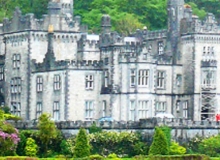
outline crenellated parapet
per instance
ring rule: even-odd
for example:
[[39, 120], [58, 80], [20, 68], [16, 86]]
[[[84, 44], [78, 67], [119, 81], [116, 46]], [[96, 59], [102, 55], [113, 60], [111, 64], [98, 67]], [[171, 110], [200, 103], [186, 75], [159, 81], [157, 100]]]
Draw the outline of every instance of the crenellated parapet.
[[[57, 3], [49, 3], [49, 7], [53, 8], [51, 11], [48, 15], [43, 15], [41, 19], [39, 19], [35, 18], [34, 14], [30, 13], [29, 13], [23, 16], [21, 10], [17, 7], [14, 12], [12, 19], [10, 20], [6, 17], [3, 21], [2, 32], [5, 33], [11, 32], [15, 32], [27, 30], [36, 30], [47, 31], [47, 28], [49, 24], [53, 24], [54, 26], [54, 30], [57, 31], [66, 31], [79, 32], [81, 29], [81, 18], [80, 16], [72, 17], [71, 13], [66, 13], [64, 14], [54, 9], [55, 8], [59, 7]], [[56, 4], [56, 6], [53, 5]]]
[[100, 39], [99, 43], [100, 47], [105, 47], [115, 45], [123, 45], [123, 38], [116, 32], [112, 32], [110, 33], [104, 33], [100, 35]]
[[208, 13], [205, 19], [204, 20], [200, 20], [198, 16], [192, 16], [192, 20], [189, 19], [189, 17], [187, 18], [182, 19], [181, 24], [181, 32], [182, 34], [191, 33], [220, 33], [220, 27], [218, 25], [217, 21], [215, 17], [212, 13]]
[[[50, 66], [50, 70], [54, 70], [67, 69], [71, 69], [88, 70], [96, 70], [100, 69], [103, 64], [103, 61], [99, 61], [95, 60], [94, 61], [90, 60], [77, 61], [71, 60], [63, 60], [59, 61], [56, 61]], [[32, 60], [32, 62], [34, 69], [33, 71], [35, 72], [42, 71], [40, 72], [48, 71], [47, 66], [47, 64], [43, 62], [44, 63], [36, 63], [36, 60]]]

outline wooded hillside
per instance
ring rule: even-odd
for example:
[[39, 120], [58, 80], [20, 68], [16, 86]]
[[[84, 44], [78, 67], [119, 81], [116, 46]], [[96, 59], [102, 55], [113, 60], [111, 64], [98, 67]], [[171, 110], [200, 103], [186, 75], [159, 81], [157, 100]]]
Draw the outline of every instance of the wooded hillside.
[[[102, 14], [108, 14], [111, 16], [113, 25], [112, 29], [122, 33], [127, 34], [133, 31], [137, 28], [141, 28], [146, 25], [149, 29], [153, 30], [166, 28], [166, 24], [167, 18], [166, 8], [167, 0], [74, 0], [74, 15], [80, 15], [82, 18], [82, 22], [89, 25], [90, 32], [98, 32], [100, 29], [100, 21]], [[39, 18], [44, 14], [46, 14], [47, 9], [47, 5], [49, 0], [0, 0], [0, 21], [2, 21], [4, 17], [12, 17], [13, 11], [16, 6], [19, 6], [24, 14], [29, 12], [35, 13], [36, 17]], [[185, 0], [193, 9], [193, 13], [199, 16], [201, 19], [204, 18], [207, 12], [211, 12], [215, 14], [217, 20], [220, 22], [220, 0]]]

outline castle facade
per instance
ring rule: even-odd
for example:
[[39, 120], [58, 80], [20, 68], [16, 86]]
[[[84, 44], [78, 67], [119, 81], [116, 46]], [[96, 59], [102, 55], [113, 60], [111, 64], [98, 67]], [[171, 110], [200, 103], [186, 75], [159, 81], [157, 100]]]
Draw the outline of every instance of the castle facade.
[[220, 29], [213, 14], [209, 13], [204, 21], [193, 15], [190, 6], [184, 4], [184, 0], [168, 0], [168, 26], [166, 30], [150, 31], [146, 28], [137, 31], [132, 35], [125, 37], [121, 36], [116, 32], [111, 32], [111, 18], [107, 15], [103, 15], [101, 22], [102, 31], [99, 35], [87, 33], [86, 26], [81, 25], [79, 16], [73, 16], [73, 0], [49, 1], [48, 8], [48, 15], [44, 15], [42, 19], [36, 19], [33, 14], [22, 15], [21, 11], [16, 7], [12, 20], [5, 19], [0, 29], [0, 89], [1, 95], [0, 99], [3, 104], [10, 107], [12, 113], [20, 116], [27, 120], [37, 119], [44, 112], [50, 113], [56, 121], [74, 121], [78, 120], [89, 121], [98, 119], [102, 117], [111, 117], [117, 121], [136, 121], [140, 119], [153, 117], [158, 113], [170, 113], [179, 118], [184, 118], [192, 120], [198, 120], [213, 119], [217, 113], [220, 113], [220, 85], [217, 85], [217, 80], [220, 76], [220, 69], [219, 65], [220, 57]]

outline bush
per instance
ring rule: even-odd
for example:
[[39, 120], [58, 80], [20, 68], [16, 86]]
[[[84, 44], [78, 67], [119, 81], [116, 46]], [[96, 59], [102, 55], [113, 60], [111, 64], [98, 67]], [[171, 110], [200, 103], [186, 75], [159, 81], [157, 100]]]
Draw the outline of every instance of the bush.
[[15, 150], [16, 152], [17, 145], [20, 140], [20, 138], [18, 136], [18, 130], [12, 126], [12, 125], [5, 121], [4, 112], [4, 111], [0, 109], [0, 143], [1, 147], [0, 152], [0, 156], [10, 156], [15, 155]]
[[159, 128], [163, 131], [163, 132], [167, 140], [168, 146], [171, 146], [171, 128], [167, 126], [163, 126]]
[[155, 133], [154, 133], [152, 145], [150, 146], [149, 155], [168, 155], [169, 151], [169, 149], [168, 145], [167, 140], [163, 132], [160, 128], [156, 127], [155, 129]]
[[77, 158], [81, 158], [86, 157], [90, 155], [90, 147], [88, 139], [86, 132], [86, 130], [82, 128], [81, 127], [78, 134], [77, 134], [75, 147], [74, 150], [74, 157]]
[[94, 154], [96, 155], [91, 155], [89, 156], [90, 160], [103, 160], [104, 158], [104, 157], [98, 154]]
[[182, 155], [186, 153], [186, 148], [185, 148], [181, 146], [177, 143], [175, 142], [171, 142], [170, 150], [169, 154], [172, 155]]
[[25, 155], [34, 157], [35, 156], [36, 156], [38, 150], [38, 146], [36, 144], [34, 139], [30, 138], [28, 138], [26, 144], [25, 151]]
[[108, 158], [118, 158], [118, 156], [114, 153], [110, 154], [109, 153]]
[[101, 155], [106, 156], [110, 154], [111, 153], [115, 153], [121, 157], [122, 157], [125, 155], [129, 157], [136, 156], [134, 155], [141, 154], [146, 154], [148, 150], [148, 148], [147, 143], [141, 142], [141, 135], [135, 132], [117, 132], [109, 131], [111, 132], [105, 131], [101, 131], [103, 132], [91, 134], [89, 135], [90, 141], [91, 146], [92, 144], [92, 153], [95, 154], [97, 153]]
[[220, 153], [220, 135], [216, 135], [218, 136], [213, 136], [203, 140], [201, 142], [199, 145], [199, 152], [207, 155], [211, 157], [218, 157]]
[[97, 123], [93, 123], [89, 128], [89, 131], [90, 135], [92, 133], [102, 132], [102, 128], [101, 127], [97, 127], [96, 124]]

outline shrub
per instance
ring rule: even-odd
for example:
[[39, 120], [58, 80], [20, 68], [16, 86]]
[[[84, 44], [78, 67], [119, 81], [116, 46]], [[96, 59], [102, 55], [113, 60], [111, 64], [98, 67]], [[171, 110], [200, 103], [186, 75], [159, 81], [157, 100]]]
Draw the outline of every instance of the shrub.
[[216, 135], [218, 136], [213, 136], [203, 140], [201, 142], [199, 145], [199, 152], [207, 155], [212, 157], [216, 157], [219, 156], [220, 150], [220, 135]]
[[152, 155], [148, 158], [151, 160], [211, 160], [209, 159], [211, 158], [206, 155], [199, 154], [197, 155], [156, 155], [152, 156]]
[[75, 147], [74, 150], [74, 157], [77, 158], [81, 158], [86, 157], [90, 155], [90, 147], [88, 139], [86, 132], [86, 130], [82, 128], [81, 127], [78, 134], [77, 134]]
[[69, 143], [65, 140], [62, 140], [61, 145], [60, 143], [61, 153], [62, 154], [66, 156], [72, 156], [71, 147]]
[[118, 158], [118, 156], [114, 153], [112, 153], [108, 155], [108, 158]]
[[104, 157], [98, 154], [94, 154], [96, 155], [91, 155], [89, 156], [90, 160], [103, 160], [104, 158]]
[[167, 140], [168, 146], [171, 146], [171, 128], [167, 126], [163, 126], [159, 128], [163, 131], [163, 132]]
[[102, 132], [102, 128], [101, 127], [97, 127], [96, 124], [97, 123], [93, 123], [89, 128], [89, 131], [90, 135], [92, 133]]
[[131, 157], [138, 154], [146, 154], [148, 150], [148, 148], [147, 143], [141, 142], [141, 135], [135, 132], [117, 132], [109, 131], [111, 132], [103, 131], [99, 133], [94, 133], [89, 135], [90, 143], [92, 146], [92, 153], [94, 154], [98, 153], [98, 154], [106, 156], [110, 154], [111, 153], [115, 153], [121, 157], [122, 157], [125, 155], [129, 157]]
[[170, 150], [169, 154], [172, 155], [182, 155], [186, 153], [186, 148], [185, 148], [181, 146], [177, 143], [175, 142], [171, 142]]
[[156, 127], [155, 129], [155, 133], [154, 133], [152, 145], [150, 146], [149, 155], [167, 155], [169, 152], [169, 148], [167, 142], [167, 140], [163, 132], [160, 128]]
[[25, 155], [34, 157], [35, 156], [36, 156], [38, 148], [38, 146], [36, 144], [34, 139], [30, 138], [28, 138], [26, 144], [25, 151]]
[[18, 130], [15, 128], [10, 124], [5, 121], [4, 112], [4, 111], [0, 109], [0, 143], [1, 147], [0, 152], [0, 156], [8, 156], [15, 155], [15, 151], [18, 143], [20, 139], [18, 136]]

